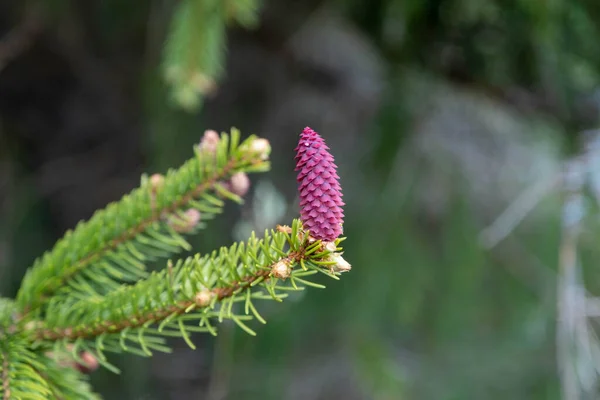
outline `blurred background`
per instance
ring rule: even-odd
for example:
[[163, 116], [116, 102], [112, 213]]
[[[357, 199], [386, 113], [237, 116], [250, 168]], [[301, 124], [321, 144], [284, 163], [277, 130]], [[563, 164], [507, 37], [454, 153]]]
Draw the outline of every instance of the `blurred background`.
[[[123, 375], [98, 370], [91, 375], [96, 389], [108, 399], [319, 399], [402, 399], [447, 400], [478, 399], [595, 399], [598, 367], [593, 318], [586, 322], [588, 350], [578, 352], [565, 368], [557, 359], [557, 311], [562, 195], [550, 186], [565, 162], [580, 150], [581, 132], [598, 127], [600, 69], [600, 3], [596, 0], [262, 0], [134, 0], [0, 0], [0, 294], [13, 297], [27, 267], [68, 229], [139, 184], [140, 173], [164, 172], [188, 159], [205, 129], [228, 130], [232, 126], [271, 140], [273, 171], [252, 177], [253, 188], [244, 207], [232, 206], [192, 242], [200, 253], [247, 237], [248, 232], [288, 222], [298, 214], [293, 156], [299, 133], [307, 125], [321, 133], [336, 156], [345, 197], [345, 257], [354, 267], [340, 282], [324, 279], [327, 290], [310, 289], [279, 306], [267, 304], [262, 311], [269, 324], [255, 327], [257, 338], [224, 323], [217, 339], [204, 334], [193, 338], [199, 349], [190, 351], [182, 340], [171, 341], [176, 353], [145, 359], [128, 355], [114, 357]], [[582, 278], [590, 294], [600, 293], [596, 212], [591, 204], [580, 248]], [[485, 230], [509, 205], [521, 211], [532, 200], [540, 201], [514, 230], [504, 229], [519, 217], [509, 217], [499, 229]], [[558, 371], [575, 369], [577, 396], [566, 392]]]

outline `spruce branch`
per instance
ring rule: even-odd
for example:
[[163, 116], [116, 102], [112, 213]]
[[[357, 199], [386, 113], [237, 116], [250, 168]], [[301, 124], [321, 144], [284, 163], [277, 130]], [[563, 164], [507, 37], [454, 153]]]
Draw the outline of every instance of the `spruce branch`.
[[247, 28], [256, 27], [258, 19], [259, 0], [182, 0], [176, 7], [166, 42], [163, 55], [163, 71], [165, 80], [172, 87], [172, 97], [176, 103], [184, 109], [190, 111], [196, 110], [200, 107], [205, 96], [210, 95], [216, 91], [218, 82], [223, 74], [223, 67], [225, 55], [226, 31], [228, 23], [235, 22]]
[[[89, 221], [80, 223], [36, 262], [26, 275], [16, 300], [0, 298], [0, 399], [98, 399], [89, 386], [85, 374], [101, 366], [118, 373], [105, 354], [127, 352], [147, 357], [156, 352], [170, 352], [165, 338], [180, 337], [193, 349], [192, 333], [203, 332], [217, 335], [217, 324], [229, 320], [251, 335], [256, 335], [249, 321], [266, 322], [255, 303], [259, 300], [281, 302], [291, 293], [311, 287], [325, 288], [308, 277], [321, 273], [335, 280], [352, 266], [342, 258], [343, 200], [334, 161], [322, 137], [307, 127], [301, 135], [296, 157], [301, 210], [301, 218], [290, 225], [266, 231], [260, 240], [253, 231], [248, 241], [221, 248], [210, 253], [172, 261], [170, 256], [190, 247], [183, 236], [196, 233], [206, 221], [221, 212], [225, 199], [241, 202], [250, 185], [247, 173], [268, 170], [269, 141], [252, 136], [241, 143], [239, 132], [233, 128], [230, 135], [207, 131], [195, 151], [196, 157], [164, 175], [144, 176], [140, 187], [97, 213]], [[145, 264], [159, 258], [169, 258], [165, 269], [147, 274]]]
[[165, 79], [172, 87], [174, 100], [183, 108], [190, 111], [197, 109], [201, 103], [202, 97], [215, 91], [217, 81], [221, 76], [224, 56], [225, 42], [225, 14], [224, 3], [220, 0], [184, 0], [178, 4], [172, 19], [171, 29], [165, 45], [163, 67]]
[[271, 148], [266, 140], [251, 136], [240, 144], [240, 132], [233, 128], [230, 135], [224, 134], [215, 138], [211, 130], [195, 149], [196, 157], [188, 161], [177, 170], [171, 170], [164, 176], [158, 175], [142, 179], [142, 185], [120, 200], [95, 213], [89, 221], [80, 223], [73, 231], [69, 231], [51, 250], [38, 259], [27, 273], [17, 296], [17, 304], [26, 312], [40, 307], [52, 299], [56, 301], [55, 294], [80, 298], [99, 298], [105, 293], [116, 289], [122, 282], [134, 282], [147, 276], [144, 266], [147, 262], [166, 257], [190, 247], [182, 235], [195, 233], [210, 219], [222, 211], [225, 199], [241, 202], [241, 197], [234, 192], [236, 188], [231, 182], [232, 177], [251, 172], [261, 172], [269, 169], [268, 155]]
[[[264, 319], [258, 312], [253, 300], [270, 300], [281, 301], [292, 291], [304, 290], [305, 286], [324, 287], [305, 279], [310, 275], [322, 273], [336, 280], [341, 272], [349, 270], [350, 266], [341, 256], [339, 244], [343, 239], [338, 237], [333, 243], [316, 240], [303, 230], [301, 222], [295, 219], [291, 227], [280, 227], [276, 230], [267, 231], [261, 240], [254, 235], [246, 242], [238, 243], [203, 256], [197, 255], [174, 263], [131, 286], [123, 286], [97, 301], [92, 299], [75, 302], [66, 309], [64, 303], [50, 303], [45, 320], [32, 325], [27, 335], [40, 346], [49, 346], [49, 342], [60, 342], [63, 347], [72, 342], [77, 350], [93, 351], [100, 363], [112, 369], [104, 354], [104, 350], [116, 352], [126, 351], [149, 357], [153, 351], [168, 351], [163, 338], [170, 336], [183, 337], [190, 346], [195, 347], [188, 337], [191, 332], [208, 332], [216, 336], [215, 320], [230, 319], [251, 335], [255, 333], [245, 322], [255, 318], [264, 323]], [[243, 312], [237, 308], [243, 304]]]

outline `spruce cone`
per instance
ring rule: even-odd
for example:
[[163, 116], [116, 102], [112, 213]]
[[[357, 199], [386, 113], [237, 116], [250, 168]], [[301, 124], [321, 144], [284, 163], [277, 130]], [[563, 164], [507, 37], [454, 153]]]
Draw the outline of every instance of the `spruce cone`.
[[296, 170], [298, 174], [297, 179], [300, 197], [301, 219], [305, 228], [309, 230], [312, 237], [325, 241], [333, 241], [341, 234], [344, 215], [341, 206], [343, 206], [341, 188], [333, 157], [328, 151], [329, 149], [319, 134], [307, 126], [301, 134], [299, 143], [295, 150]]

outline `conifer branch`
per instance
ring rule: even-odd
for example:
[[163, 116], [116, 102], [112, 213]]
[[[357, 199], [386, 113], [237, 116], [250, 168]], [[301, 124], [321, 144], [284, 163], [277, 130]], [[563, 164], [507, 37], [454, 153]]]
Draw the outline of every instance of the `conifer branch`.
[[261, 240], [253, 233], [249, 240], [205, 254], [168, 262], [165, 269], [146, 274], [147, 263], [190, 248], [183, 236], [197, 231], [205, 221], [221, 212], [226, 199], [239, 202], [250, 186], [246, 173], [267, 171], [270, 146], [266, 140], [252, 136], [240, 144], [239, 132], [233, 128], [230, 135], [207, 131], [195, 151], [197, 156], [164, 176], [143, 177], [141, 186], [70, 231], [28, 271], [16, 300], [0, 298], [0, 399], [72, 399], [95, 400], [99, 398], [91, 389], [85, 375], [100, 365], [114, 372], [120, 371], [107, 360], [105, 352], [126, 352], [149, 357], [156, 351], [169, 352], [166, 337], [181, 337], [194, 349], [191, 333], [202, 332], [218, 335], [214, 323], [229, 319], [252, 336], [256, 334], [246, 322], [254, 319], [266, 323], [254, 304], [256, 300], [283, 301], [289, 293], [310, 287], [325, 288], [306, 277], [321, 273], [334, 279], [352, 267], [342, 258], [343, 201], [334, 159], [320, 135], [306, 127], [296, 150], [301, 219], [265, 232]]
[[[164, 177], [156, 175], [149, 179], [143, 179], [142, 185], [117, 202], [98, 212], [87, 222], [81, 222], [74, 231], [69, 232], [28, 271], [17, 297], [17, 303], [26, 312], [45, 304], [55, 293], [76, 294], [81, 298], [102, 296], [106, 291], [114, 290], [121, 282], [133, 282], [146, 276], [144, 263], [191, 248], [181, 234], [193, 233], [204, 226], [203, 222], [221, 212], [224, 198], [242, 202], [231, 179], [241, 173], [263, 171], [269, 168], [267, 159], [270, 148], [267, 141], [253, 136], [239, 145], [239, 132], [232, 128], [231, 135], [223, 134], [220, 138], [212, 131], [208, 131], [203, 141], [196, 149], [196, 157], [190, 160], [177, 170], [172, 170]], [[196, 211], [193, 220], [183, 210], [188, 207]]]
[[182, 0], [176, 7], [173, 17], [171, 27], [167, 37], [163, 55], [163, 72], [166, 82], [171, 86], [173, 100], [180, 106], [189, 111], [196, 111], [201, 105], [204, 97], [215, 92], [220, 79], [223, 74], [223, 66], [225, 57], [226, 31], [227, 25], [231, 23], [237, 23], [247, 28], [255, 27], [258, 22], [258, 11], [260, 0]]
[[[100, 302], [89, 300], [68, 305], [70, 312], [66, 314], [62, 302], [55, 305], [63, 308], [62, 314], [50, 304], [46, 320], [34, 325], [30, 332], [31, 338], [39, 343], [63, 341], [82, 346], [87, 350], [94, 349], [100, 359], [105, 360], [101, 350], [130, 351], [142, 355], [151, 355], [151, 350], [168, 351], [163, 342], [164, 336], [181, 336], [193, 347], [188, 338], [188, 332], [207, 332], [217, 334], [209, 320], [228, 318], [250, 333], [255, 333], [241, 321], [255, 318], [265, 322], [252, 303], [252, 299], [273, 300], [280, 301], [287, 296], [287, 291], [303, 290], [305, 286], [323, 287], [304, 279], [308, 275], [320, 272], [336, 279], [338, 274], [349, 269], [349, 265], [341, 258], [339, 244], [344, 239], [338, 239], [334, 242], [324, 242], [316, 240], [303, 231], [301, 223], [296, 220], [291, 227], [281, 227], [276, 231], [266, 232], [264, 238], [259, 240], [254, 235], [247, 243], [239, 243], [204, 256], [197, 255], [178, 262], [134, 285], [122, 287], [108, 294]], [[245, 315], [236, 315], [233, 304], [245, 302]], [[197, 326], [188, 325], [192, 321], [197, 321]]]

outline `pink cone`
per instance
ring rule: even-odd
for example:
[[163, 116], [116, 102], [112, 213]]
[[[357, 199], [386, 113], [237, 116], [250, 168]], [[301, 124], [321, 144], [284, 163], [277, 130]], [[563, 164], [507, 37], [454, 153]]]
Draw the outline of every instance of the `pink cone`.
[[343, 204], [341, 189], [339, 182], [339, 177], [336, 171], [337, 167], [334, 162], [334, 157], [329, 153], [329, 149], [321, 136], [310, 128], [306, 127], [301, 134], [299, 143], [295, 150], [296, 170], [298, 174], [297, 179], [300, 198], [300, 211], [302, 223], [314, 238], [326, 241], [333, 241], [341, 234], [344, 214], [342, 208]]

